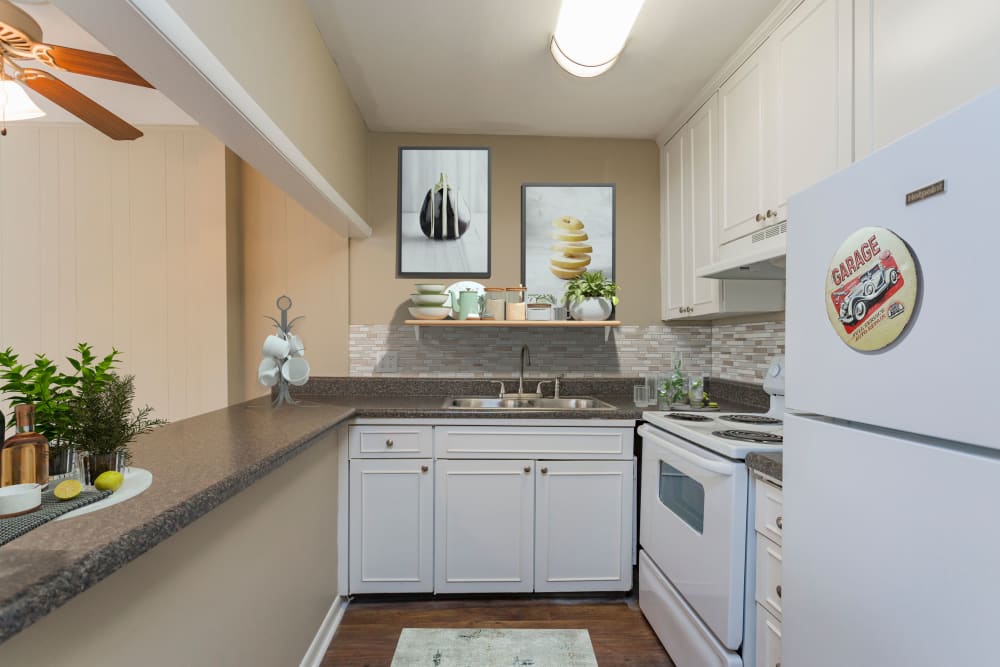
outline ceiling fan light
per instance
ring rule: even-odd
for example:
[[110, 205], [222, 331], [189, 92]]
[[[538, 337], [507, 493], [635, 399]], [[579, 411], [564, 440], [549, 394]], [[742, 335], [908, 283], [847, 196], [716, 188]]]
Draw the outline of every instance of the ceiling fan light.
[[550, 46], [551, 53], [558, 64], [569, 73], [581, 77], [592, 77], [604, 73], [614, 65], [623, 49], [644, 1], [640, 0], [562, 0], [558, 21]]
[[0, 120], [9, 121], [26, 120], [41, 117], [47, 115], [30, 98], [20, 84], [10, 79], [0, 80]]

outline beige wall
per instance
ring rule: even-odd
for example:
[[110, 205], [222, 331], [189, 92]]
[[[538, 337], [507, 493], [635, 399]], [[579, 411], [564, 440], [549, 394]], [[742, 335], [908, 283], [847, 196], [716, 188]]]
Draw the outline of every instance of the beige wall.
[[292, 316], [304, 315], [305, 319], [295, 324], [295, 331], [303, 337], [312, 374], [319, 376], [347, 375], [348, 371], [348, 241], [319, 221], [249, 165], [230, 154], [227, 169], [227, 188], [230, 205], [229, 243], [230, 253], [229, 272], [231, 280], [229, 342], [239, 353], [233, 353], [230, 371], [231, 403], [268, 393], [257, 381], [256, 374], [264, 338], [273, 331], [273, 325], [264, 316], [279, 317], [274, 301], [285, 293], [293, 299]]
[[203, 129], [189, 127], [142, 127], [145, 136], [134, 142], [114, 142], [86, 126], [17, 123], [0, 142], [0, 318], [0, 346], [12, 346], [26, 361], [39, 352], [61, 361], [78, 341], [90, 342], [102, 354], [114, 347], [124, 352], [121, 371], [136, 374], [137, 404], [150, 403], [160, 416], [175, 420], [227, 405], [227, 365], [225, 263], [224, 147]]
[[103, 667], [232, 665], [269, 667], [298, 665], [338, 593], [337, 505], [338, 463], [336, 433], [331, 433], [263, 479], [1, 645], [0, 662], [3, 666], [54, 665], [99, 665]]
[[367, 195], [366, 189], [367, 131], [364, 121], [303, 0], [169, 0], [171, 6], [306, 157], [362, 217], [366, 217]]
[[369, 138], [368, 181], [368, 221], [375, 233], [371, 239], [351, 239], [350, 320], [351, 324], [377, 324], [407, 318], [405, 308], [414, 280], [395, 278], [397, 183], [397, 152], [399, 145], [488, 146], [492, 149], [492, 278], [481, 281], [488, 285], [516, 285], [520, 282], [521, 246], [521, 184], [525, 182], [611, 182], [617, 184], [617, 238], [616, 269], [622, 302], [617, 315], [628, 324], [659, 323], [659, 193], [658, 152], [654, 141], [550, 138], [544, 137], [370, 133]]

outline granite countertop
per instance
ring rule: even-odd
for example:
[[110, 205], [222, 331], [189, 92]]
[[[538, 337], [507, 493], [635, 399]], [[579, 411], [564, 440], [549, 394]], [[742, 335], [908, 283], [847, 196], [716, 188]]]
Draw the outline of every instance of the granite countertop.
[[[151, 470], [154, 482], [148, 490], [126, 502], [64, 522], [50, 522], [0, 548], [0, 643], [7, 639], [142, 554], [315, 443], [319, 436], [350, 418], [390, 419], [395, 418], [474, 419], [492, 418], [640, 420], [644, 409], [635, 407], [631, 399], [632, 379], [600, 381], [567, 380], [563, 396], [592, 396], [615, 406], [614, 410], [574, 411], [482, 411], [445, 409], [442, 404], [447, 395], [495, 395], [484, 380], [378, 382], [370, 379], [332, 378], [326, 383], [309, 383], [299, 405], [272, 409], [265, 397], [164, 426], [140, 438], [133, 447], [134, 466]], [[717, 396], [722, 409], [746, 409], [746, 405]]]
[[780, 482], [782, 481], [782, 454], [778, 453], [760, 453], [750, 452], [746, 458], [746, 464], [750, 470], [755, 471], [772, 478]]

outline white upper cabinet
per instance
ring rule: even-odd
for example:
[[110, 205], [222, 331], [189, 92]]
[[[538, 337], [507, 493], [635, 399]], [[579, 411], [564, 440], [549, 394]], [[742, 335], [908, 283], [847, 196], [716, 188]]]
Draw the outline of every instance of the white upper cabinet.
[[719, 243], [725, 243], [750, 233], [763, 222], [763, 213], [773, 197], [770, 181], [770, 163], [767, 153], [772, 143], [772, 128], [765, 108], [772, 77], [768, 60], [770, 53], [766, 45], [754, 53], [719, 89], [721, 168], [721, 215], [719, 221]]
[[856, 0], [855, 37], [856, 49], [856, 158], [860, 158], [908, 133], [1000, 84], [1000, 2], [992, 0]]
[[787, 219], [787, 198], [850, 163], [852, 156], [852, 0], [805, 0], [720, 88], [720, 135], [722, 170], [722, 214], [719, 221], [719, 241], [722, 245]]
[[688, 222], [684, 244], [685, 255], [690, 263], [686, 271], [686, 278], [691, 284], [688, 304], [691, 309], [688, 314], [693, 317], [716, 312], [720, 297], [720, 284], [718, 280], [694, 277], [694, 272], [696, 268], [712, 263], [715, 259], [718, 244], [715, 236], [718, 201], [718, 152], [716, 144], [718, 132], [718, 100], [714, 96], [694, 116], [683, 131], [686, 139], [685, 149], [687, 157], [685, 191], [685, 216]]
[[661, 262], [663, 283], [662, 288], [662, 319], [667, 320], [684, 316], [688, 301], [688, 287], [691, 270], [685, 247], [684, 187], [685, 143], [685, 133], [681, 131], [661, 149]]
[[775, 191], [766, 208], [777, 211], [777, 221], [787, 220], [787, 204], [789, 196], [817, 182], [850, 163], [852, 158], [852, 0], [806, 0], [770, 37], [767, 44], [773, 69], [773, 89], [768, 96], [768, 115], [773, 125], [774, 159], [768, 170], [773, 174]]

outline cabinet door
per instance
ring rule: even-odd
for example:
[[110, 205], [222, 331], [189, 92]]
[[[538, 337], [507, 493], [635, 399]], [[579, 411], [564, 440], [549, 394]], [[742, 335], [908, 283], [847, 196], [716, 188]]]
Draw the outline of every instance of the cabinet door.
[[766, 46], [757, 50], [719, 89], [721, 172], [721, 209], [719, 243], [725, 243], [750, 233], [764, 223], [756, 218], [767, 210], [772, 190], [770, 173], [773, 166], [767, 161], [770, 142], [765, 107], [769, 79], [770, 53]]
[[435, 593], [531, 592], [533, 587], [533, 561], [534, 489], [535, 463], [529, 460], [437, 460], [435, 504]]
[[777, 219], [767, 219], [768, 224], [787, 219], [787, 202], [789, 197], [849, 164], [852, 158], [852, 32], [853, 0], [806, 0], [770, 36], [764, 48], [772, 51], [771, 61], [774, 65], [773, 86], [765, 106], [769, 123], [774, 127], [775, 159], [768, 166], [776, 181], [776, 200], [767, 203], [768, 211], [777, 210]]
[[716, 94], [693, 116], [683, 131], [686, 136], [686, 167], [685, 174], [686, 214], [685, 239], [686, 255], [689, 259], [685, 280], [690, 284], [687, 296], [688, 315], [696, 317], [718, 312], [720, 283], [717, 279], [695, 278], [696, 269], [715, 262], [718, 244], [716, 239], [718, 195], [717, 129], [718, 99]]
[[633, 461], [538, 461], [536, 490], [535, 592], [629, 590], [632, 585], [631, 547], [632, 535]]
[[687, 316], [682, 309], [689, 305], [690, 289], [688, 275], [690, 271], [690, 258], [686, 248], [684, 233], [686, 225], [684, 200], [685, 196], [684, 179], [686, 138], [683, 129], [661, 149], [661, 249], [662, 319], [667, 320]]
[[856, 158], [859, 159], [982, 94], [1000, 86], [1000, 41], [997, 37], [997, 27], [1000, 23], [1000, 4], [994, 0], [855, 0], [856, 117], [858, 124], [856, 135]]
[[350, 593], [398, 593], [431, 592], [433, 588], [433, 465], [431, 459], [388, 460], [384, 459], [355, 459], [350, 461], [349, 558]]

